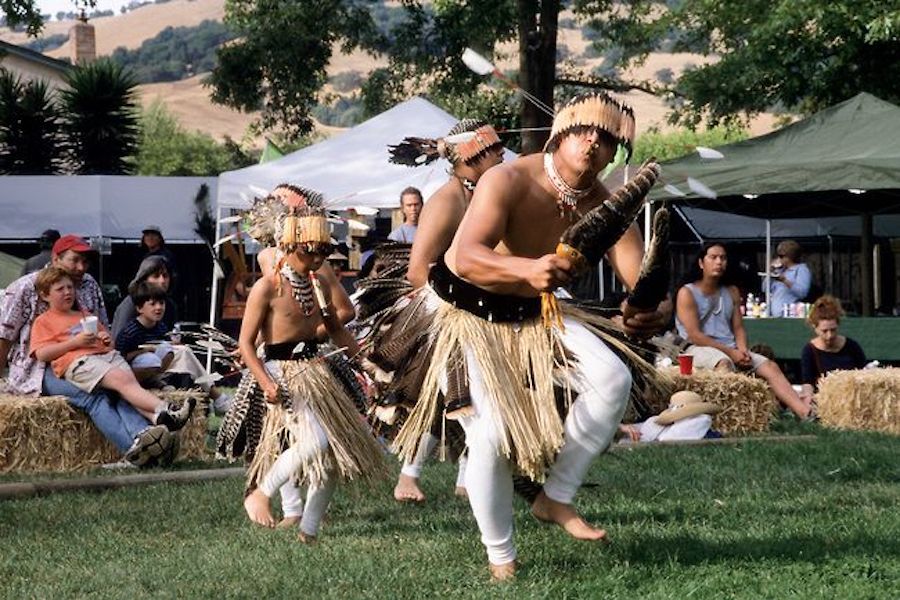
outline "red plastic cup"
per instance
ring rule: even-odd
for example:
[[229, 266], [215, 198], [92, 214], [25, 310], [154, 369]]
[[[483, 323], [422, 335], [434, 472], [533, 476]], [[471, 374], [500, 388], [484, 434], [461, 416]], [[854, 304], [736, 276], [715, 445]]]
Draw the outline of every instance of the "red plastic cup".
[[683, 375], [691, 375], [693, 367], [693, 356], [688, 354], [682, 354], [677, 357], [679, 366], [680, 374]]

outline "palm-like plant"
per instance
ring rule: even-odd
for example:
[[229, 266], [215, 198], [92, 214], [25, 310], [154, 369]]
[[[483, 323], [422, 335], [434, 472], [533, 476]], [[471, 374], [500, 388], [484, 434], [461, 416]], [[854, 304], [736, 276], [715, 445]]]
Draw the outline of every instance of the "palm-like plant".
[[65, 144], [61, 129], [60, 111], [55, 93], [45, 81], [35, 80], [24, 82], [17, 76], [5, 70], [0, 70], [0, 174], [33, 175], [56, 174], [64, 170]]
[[75, 172], [79, 174], [128, 174], [131, 170], [131, 157], [136, 153], [139, 139], [139, 130], [135, 88], [137, 83], [132, 74], [113, 62], [106, 60], [100, 60], [90, 64], [73, 68], [66, 78], [68, 87], [60, 92], [65, 112], [65, 129], [71, 145], [71, 156]]

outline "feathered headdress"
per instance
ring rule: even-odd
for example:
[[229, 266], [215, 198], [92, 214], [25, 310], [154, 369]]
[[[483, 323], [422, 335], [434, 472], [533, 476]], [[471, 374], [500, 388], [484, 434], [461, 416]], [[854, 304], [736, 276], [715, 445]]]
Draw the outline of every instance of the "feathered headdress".
[[493, 127], [482, 120], [464, 119], [455, 125], [445, 137], [436, 139], [415, 137], [406, 137], [400, 144], [389, 146], [390, 162], [410, 166], [428, 164], [439, 158], [445, 158], [454, 166], [474, 163], [490, 150], [502, 147], [502, 143]]
[[306, 246], [309, 251], [331, 243], [330, 229], [325, 212], [324, 199], [320, 193], [290, 184], [280, 184], [266, 197], [256, 198], [246, 214], [247, 233], [263, 246], [277, 246], [288, 254]]
[[563, 137], [574, 129], [580, 127], [596, 127], [610, 135], [617, 143], [623, 145], [630, 157], [635, 133], [635, 120], [633, 110], [626, 105], [614, 99], [603, 91], [591, 91], [573, 97], [561, 108], [554, 118], [550, 136], [544, 150], [557, 146]]

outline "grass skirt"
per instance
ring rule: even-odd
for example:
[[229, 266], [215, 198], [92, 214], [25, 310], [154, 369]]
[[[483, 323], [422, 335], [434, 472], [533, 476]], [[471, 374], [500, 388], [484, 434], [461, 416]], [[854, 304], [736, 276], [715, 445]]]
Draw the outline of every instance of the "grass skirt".
[[[280, 371], [278, 383], [286, 398], [279, 404], [267, 404], [258, 442], [248, 468], [248, 488], [254, 488], [284, 450], [295, 445], [308, 446], [309, 451], [300, 453], [307, 457], [294, 477], [301, 484], [316, 485], [331, 473], [345, 480], [361, 480], [372, 481], [386, 476], [387, 469], [383, 450], [372, 435], [341, 382], [337, 379], [325, 361], [315, 359], [308, 361], [275, 361]], [[324, 449], [319, 442], [312, 416], [324, 432], [328, 442]]]

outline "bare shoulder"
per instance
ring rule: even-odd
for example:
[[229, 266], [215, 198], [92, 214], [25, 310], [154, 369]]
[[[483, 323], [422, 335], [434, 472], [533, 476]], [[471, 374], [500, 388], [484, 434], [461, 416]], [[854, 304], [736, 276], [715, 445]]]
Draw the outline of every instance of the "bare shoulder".
[[427, 214], [442, 214], [446, 211], [454, 208], [460, 203], [457, 191], [454, 186], [460, 185], [452, 179], [443, 185], [428, 199], [423, 208], [420, 222]]
[[491, 168], [481, 177], [476, 188], [475, 197], [480, 196], [479, 192], [490, 191], [493, 197], [504, 198], [518, 198], [529, 189], [535, 178], [535, 173], [542, 169], [539, 162], [541, 155], [530, 155], [508, 162], [502, 163]]
[[269, 299], [274, 295], [275, 289], [275, 283], [272, 276], [264, 276], [255, 281], [250, 293], [249, 299]]
[[726, 289], [731, 296], [733, 300], [739, 301], [741, 296], [740, 291], [737, 286], [733, 285], [729, 285]]

